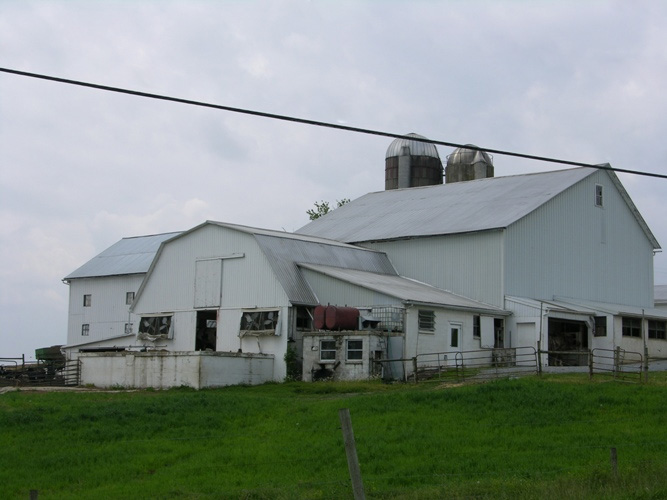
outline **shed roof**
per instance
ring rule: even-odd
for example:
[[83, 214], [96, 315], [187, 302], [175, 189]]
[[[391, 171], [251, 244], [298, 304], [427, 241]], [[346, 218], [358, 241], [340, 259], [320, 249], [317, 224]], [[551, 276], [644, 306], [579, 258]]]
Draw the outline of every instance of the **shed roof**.
[[62, 281], [67, 281], [73, 279], [146, 273], [162, 242], [181, 234], [181, 232], [171, 232], [153, 235], [124, 238], [102, 252], [65, 277]]
[[396, 275], [381, 274], [359, 270], [301, 263], [300, 266], [331, 277], [343, 281], [396, 298], [404, 302], [410, 302], [443, 306], [451, 308], [473, 310], [479, 312], [504, 315], [509, 313], [495, 306], [477, 301], [412, 279]]
[[[548, 172], [489, 178], [432, 186], [381, 191], [367, 194], [313, 221], [299, 229], [297, 233], [330, 238], [351, 243], [462, 233], [504, 228], [527, 215], [551, 199], [595, 172], [595, 168], [582, 167]], [[655, 247], [659, 248], [658, 243], [613, 172], [607, 171], [645, 232]]]

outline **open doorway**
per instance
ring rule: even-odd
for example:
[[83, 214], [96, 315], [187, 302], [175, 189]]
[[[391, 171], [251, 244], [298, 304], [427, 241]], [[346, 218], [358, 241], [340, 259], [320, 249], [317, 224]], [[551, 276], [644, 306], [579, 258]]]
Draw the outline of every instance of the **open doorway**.
[[195, 351], [211, 350], [216, 351], [217, 327], [217, 310], [201, 310], [197, 312], [195, 347]]
[[588, 328], [586, 323], [582, 321], [569, 320], [554, 318], [550, 318], [548, 324], [549, 366], [584, 366], [588, 364]]

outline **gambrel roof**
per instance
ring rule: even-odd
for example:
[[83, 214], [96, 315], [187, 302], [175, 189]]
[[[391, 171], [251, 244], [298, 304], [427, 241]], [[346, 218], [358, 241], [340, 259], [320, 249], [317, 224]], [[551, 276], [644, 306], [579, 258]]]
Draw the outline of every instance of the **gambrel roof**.
[[179, 235], [182, 232], [170, 232], [161, 234], [124, 238], [105, 250], [65, 277], [62, 281], [68, 281], [72, 279], [139, 274], [147, 272], [162, 242]]
[[[397, 275], [396, 271], [385, 253], [322, 238], [232, 224], [215, 221], [208, 221], [177, 235], [165, 243], [186, 237], [205, 226], [213, 226], [242, 232], [252, 236], [263, 253], [291, 303], [317, 305], [317, 299], [298, 267], [297, 263], [318, 264], [352, 269], [387, 275]], [[146, 278], [137, 294], [137, 298], [141, 295], [164, 246], [162, 245], [157, 253]]]
[[[580, 168], [502, 177], [497, 177], [432, 186], [381, 191], [367, 194], [300, 228], [297, 233], [329, 238], [352, 243], [463, 233], [505, 228], [529, 214], [556, 196], [594, 173], [596, 168]], [[613, 171], [606, 171], [655, 249], [660, 248], [658, 243]]]

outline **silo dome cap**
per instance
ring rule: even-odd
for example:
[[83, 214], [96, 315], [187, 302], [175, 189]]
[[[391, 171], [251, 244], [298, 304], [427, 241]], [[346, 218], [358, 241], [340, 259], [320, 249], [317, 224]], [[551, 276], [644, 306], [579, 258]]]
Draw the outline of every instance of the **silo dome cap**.
[[456, 148], [453, 153], [447, 156], [447, 165], [460, 165], [458, 164], [472, 165], [478, 163], [485, 163], [492, 166], [493, 162], [491, 155], [490, 155], [484, 151], [477, 149], [470, 149], [473, 148], [477, 148], [477, 146], [470, 144], [468, 144], [463, 147]]
[[[415, 156], [423, 156], [440, 158], [435, 144], [413, 140], [405, 138], [396, 138], [389, 146], [386, 152], [385, 159], [392, 157], [399, 157], [404, 147], [409, 148], [410, 155]], [[413, 137], [421, 139], [428, 139], [425, 137], [414, 133], [410, 133], [405, 136], [408, 137]]]

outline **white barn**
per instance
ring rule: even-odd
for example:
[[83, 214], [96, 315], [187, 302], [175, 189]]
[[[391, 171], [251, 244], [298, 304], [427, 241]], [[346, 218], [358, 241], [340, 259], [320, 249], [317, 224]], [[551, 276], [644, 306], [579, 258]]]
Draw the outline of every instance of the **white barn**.
[[[84, 318], [73, 305], [67, 349], [68, 357], [82, 360], [82, 382], [103, 386], [160, 386], [189, 385], [198, 387], [283, 380], [288, 372], [286, 355], [291, 346], [306, 380], [312, 380], [314, 372], [326, 372], [328, 377], [339, 379], [367, 378], [378, 372], [371, 360], [386, 358], [389, 351], [398, 358], [426, 352], [473, 349], [475, 317], [504, 317], [508, 312], [398, 275], [385, 253], [320, 238], [208, 221], [188, 231], [161, 236], [159, 250], [152, 249], [151, 264], [144, 274], [115, 277], [125, 287], [140, 284], [130, 306], [112, 308], [117, 314], [112, 322], [103, 316], [109, 305], [105, 303], [97, 315], [95, 306], [118, 296], [118, 285], [107, 276], [93, 276], [98, 255], [87, 267], [85, 288], [73, 272], [69, 277], [72, 304], [82, 303], [86, 296], [101, 297], [85, 306], [92, 312]], [[373, 323], [374, 328], [364, 328], [360, 322], [346, 328], [313, 330], [313, 308], [322, 304], [360, 308]], [[130, 244], [157, 243], [157, 236], [130, 242], [123, 240], [100, 255], [127, 255]], [[401, 366], [395, 366], [392, 376], [400, 378], [408, 375]], [[325, 348], [333, 341], [338, 346], [337, 353]], [[430, 325], [424, 326], [424, 315], [430, 316]]]
[[[592, 348], [613, 349], [618, 347], [643, 354], [645, 345], [651, 357], [667, 354], [665, 334], [665, 312], [655, 308], [653, 298], [653, 256], [660, 246], [615, 174], [603, 168], [576, 168], [543, 173], [502, 177], [485, 177], [439, 185], [393, 189], [368, 194], [304, 226], [297, 233], [329, 238], [385, 252], [401, 274], [512, 312], [501, 329], [496, 329], [495, 347], [540, 346], [544, 351], [585, 351]], [[583, 364], [585, 356], [553, 356], [542, 361], [554, 364]]]
[[661, 248], [616, 175], [605, 166], [494, 178], [490, 156], [480, 150], [461, 148], [448, 157], [445, 185], [436, 147], [413, 139], [396, 139], [386, 152], [386, 191], [367, 194], [302, 227], [296, 234], [209, 221], [184, 232], [124, 239], [64, 278], [71, 288], [67, 356], [82, 360], [82, 382], [100, 385], [202, 387], [281, 380], [296, 373], [308, 381], [320, 378], [351, 379], [377, 376], [408, 377], [414, 366], [386, 361], [438, 355], [437, 363], [446, 365], [463, 352], [482, 351], [490, 362], [507, 349], [527, 348], [549, 351], [539, 362], [551, 365], [585, 365], [589, 349], [622, 349], [655, 357], [667, 355], [667, 293], [653, 282], [653, 254]]

